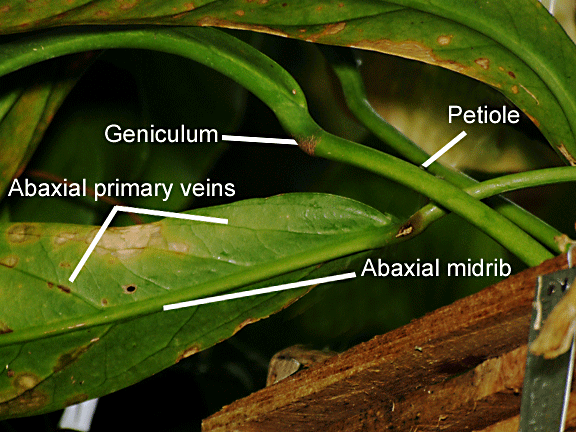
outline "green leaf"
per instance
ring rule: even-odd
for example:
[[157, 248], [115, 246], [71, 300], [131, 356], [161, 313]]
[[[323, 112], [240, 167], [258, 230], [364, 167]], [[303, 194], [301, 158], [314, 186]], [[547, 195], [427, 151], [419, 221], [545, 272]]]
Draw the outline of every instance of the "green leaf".
[[576, 101], [573, 96], [576, 83], [576, 47], [560, 26], [537, 0], [431, 0], [403, 0], [389, 1], [345, 0], [329, 3], [301, 0], [275, 0], [254, 2], [210, 1], [184, 3], [172, 1], [154, 2], [92, 1], [48, 2], [32, 6], [1, 0], [0, 5], [1, 32], [10, 33], [63, 25], [86, 24], [151, 24], [216, 26], [260, 31], [320, 43], [349, 46], [393, 54], [441, 66], [478, 79], [498, 89], [525, 112], [541, 129], [553, 146], [568, 162], [576, 164]]
[[163, 305], [235, 290], [275, 285], [334, 273], [350, 265], [351, 255], [391, 243], [399, 225], [398, 221], [356, 201], [325, 194], [290, 194], [264, 199], [257, 199], [195, 211], [194, 214], [227, 218], [230, 224], [223, 225], [168, 219], [155, 223], [107, 230], [73, 285], [67, 280], [96, 232], [96, 228], [71, 225], [20, 223], [0, 225], [0, 282], [0, 357], [3, 361], [0, 376], [0, 418], [46, 412], [89, 398], [98, 397], [134, 383], [194, 353], [229, 337], [245, 325], [285, 307], [303, 294], [306, 288], [163, 312]]
[[30, 68], [17, 74], [7, 76], [0, 78], [0, 144], [0, 197], [4, 194], [14, 176], [18, 175], [25, 166], [42, 138], [55, 113], [79, 77], [91, 61], [94, 53], [85, 53], [62, 59], [43, 65]]

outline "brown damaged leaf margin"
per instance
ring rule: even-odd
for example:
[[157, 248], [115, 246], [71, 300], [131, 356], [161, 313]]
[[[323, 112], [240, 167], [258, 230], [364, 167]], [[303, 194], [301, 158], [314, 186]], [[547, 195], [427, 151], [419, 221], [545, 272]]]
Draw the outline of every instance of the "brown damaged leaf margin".
[[470, 75], [472, 68], [457, 62], [453, 60], [443, 59], [439, 57], [435, 54], [433, 49], [420, 42], [411, 40], [399, 41], [393, 41], [388, 39], [370, 40], [364, 39], [349, 45], [351, 47], [365, 49], [373, 51], [395, 55], [402, 57], [416, 60], [450, 69], [463, 74]]
[[568, 152], [568, 151], [564, 144], [559, 145], [561, 146], [557, 146], [557, 147], [559, 151], [567, 160], [570, 164], [572, 166], [576, 166], [576, 158]]
[[[196, 343], [186, 349], [179, 355], [175, 361], [175, 363], [179, 363], [180, 361], [197, 353], [204, 349], [201, 345]], [[233, 336], [234, 335], [243, 328], [248, 325], [266, 318], [270, 315], [260, 318], [256, 318], [250, 317], [245, 319], [236, 326], [233, 332]], [[310, 292], [313, 288], [317, 286], [317, 284], [311, 286], [300, 296], [296, 298], [292, 299], [283, 306], [281, 310], [285, 309], [291, 305], [304, 295]], [[317, 268], [321, 267], [320, 264]]]
[[286, 38], [290, 37], [287, 33], [278, 29], [274, 29], [266, 26], [246, 23], [240, 23], [232, 21], [209, 16], [205, 16], [197, 21], [196, 25], [200, 26], [217, 27], [221, 27], [233, 29], [244, 30], [248, 30], [270, 34], [278, 36], [286, 37]]
[[195, 344], [185, 350], [179, 355], [175, 361], [175, 363], [179, 363], [180, 361], [193, 355], [197, 353], [201, 350], [200, 346], [197, 344]]

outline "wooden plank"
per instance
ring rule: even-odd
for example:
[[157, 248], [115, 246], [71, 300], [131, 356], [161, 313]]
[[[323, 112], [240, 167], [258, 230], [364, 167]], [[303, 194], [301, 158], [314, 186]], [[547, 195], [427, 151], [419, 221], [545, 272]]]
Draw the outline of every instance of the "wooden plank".
[[520, 348], [527, 342], [532, 300], [537, 276], [568, 267], [565, 254], [511, 277], [480, 292], [437, 310], [407, 325], [359, 345], [322, 363], [253, 394], [226, 407], [203, 422], [203, 432], [240, 431], [367, 431], [390, 430], [420, 431], [433, 430], [460, 431], [485, 429], [518, 414], [526, 348]]

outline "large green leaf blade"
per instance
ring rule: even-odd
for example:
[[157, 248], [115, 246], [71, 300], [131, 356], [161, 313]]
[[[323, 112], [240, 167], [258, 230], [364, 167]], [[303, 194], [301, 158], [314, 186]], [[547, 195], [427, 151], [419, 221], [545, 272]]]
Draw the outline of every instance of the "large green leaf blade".
[[6, 366], [0, 376], [0, 418], [50, 411], [80, 400], [99, 396], [132, 384], [172, 364], [180, 359], [229, 337], [245, 325], [281, 309], [304, 293], [306, 288], [177, 310], [162, 312], [163, 305], [229, 291], [274, 285], [331, 274], [351, 265], [349, 256], [392, 242], [399, 225], [396, 220], [356, 201], [324, 194], [291, 194], [194, 211], [194, 214], [229, 218], [229, 226], [169, 219], [152, 224], [108, 230], [73, 284], [68, 281], [74, 267], [94, 236], [96, 228], [73, 225], [29, 224], [3, 224], [0, 242], [0, 355]]
[[498, 0], [494, 1], [440, 0], [408, 0], [382, 1], [350, 0], [323, 4], [306, 0], [274, 0], [257, 2], [213, 1], [186, 3], [169, 1], [155, 2], [78, 1], [67, 4], [52, 2], [26, 7], [2, 0], [0, 4], [0, 32], [9, 33], [54, 26], [84, 24], [150, 24], [214, 26], [254, 30], [321, 43], [351, 46], [389, 53], [445, 67], [483, 81], [498, 89], [525, 112], [541, 129], [556, 151], [570, 163], [576, 164], [576, 102], [573, 95], [576, 87], [576, 46], [537, 0]]

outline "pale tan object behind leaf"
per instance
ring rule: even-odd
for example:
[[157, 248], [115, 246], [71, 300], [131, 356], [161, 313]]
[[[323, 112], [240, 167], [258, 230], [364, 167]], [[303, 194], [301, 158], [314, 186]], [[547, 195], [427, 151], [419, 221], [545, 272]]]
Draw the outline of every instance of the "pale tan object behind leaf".
[[300, 345], [295, 345], [278, 352], [272, 358], [269, 364], [267, 380], [267, 387], [282, 380], [295, 373], [303, 367], [308, 367], [312, 364], [326, 360], [337, 353], [331, 352], [326, 352], [308, 349]]
[[553, 359], [568, 351], [571, 345], [576, 329], [576, 284], [573, 282], [567, 292], [553, 310], [546, 320], [542, 329], [536, 340], [530, 345], [530, 351], [536, 355], [542, 355], [547, 359]]
[[[541, 0], [541, 2], [555, 17], [573, 41], [576, 41], [576, 27], [575, 22], [576, 4], [576, 0]], [[549, 6], [552, 2], [552, 7]]]
[[476, 110], [483, 106], [500, 111], [504, 105], [508, 111], [515, 108], [506, 98], [495, 90], [480, 82], [448, 70], [406, 59], [369, 52], [361, 52], [361, 70], [370, 104], [384, 119], [431, 155], [435, 153], [463, 130], [467, 132], [467, 137], [439, 159], [439, 163], [463, 170], [494, 173], [517, 172], [558, 165], [560, 161], [545, 141], [536, 139], [510, 124], [466, 124], [461, 116], [449, 123], [448, 112], [449, 105], [459, 105], [464, 110]]

